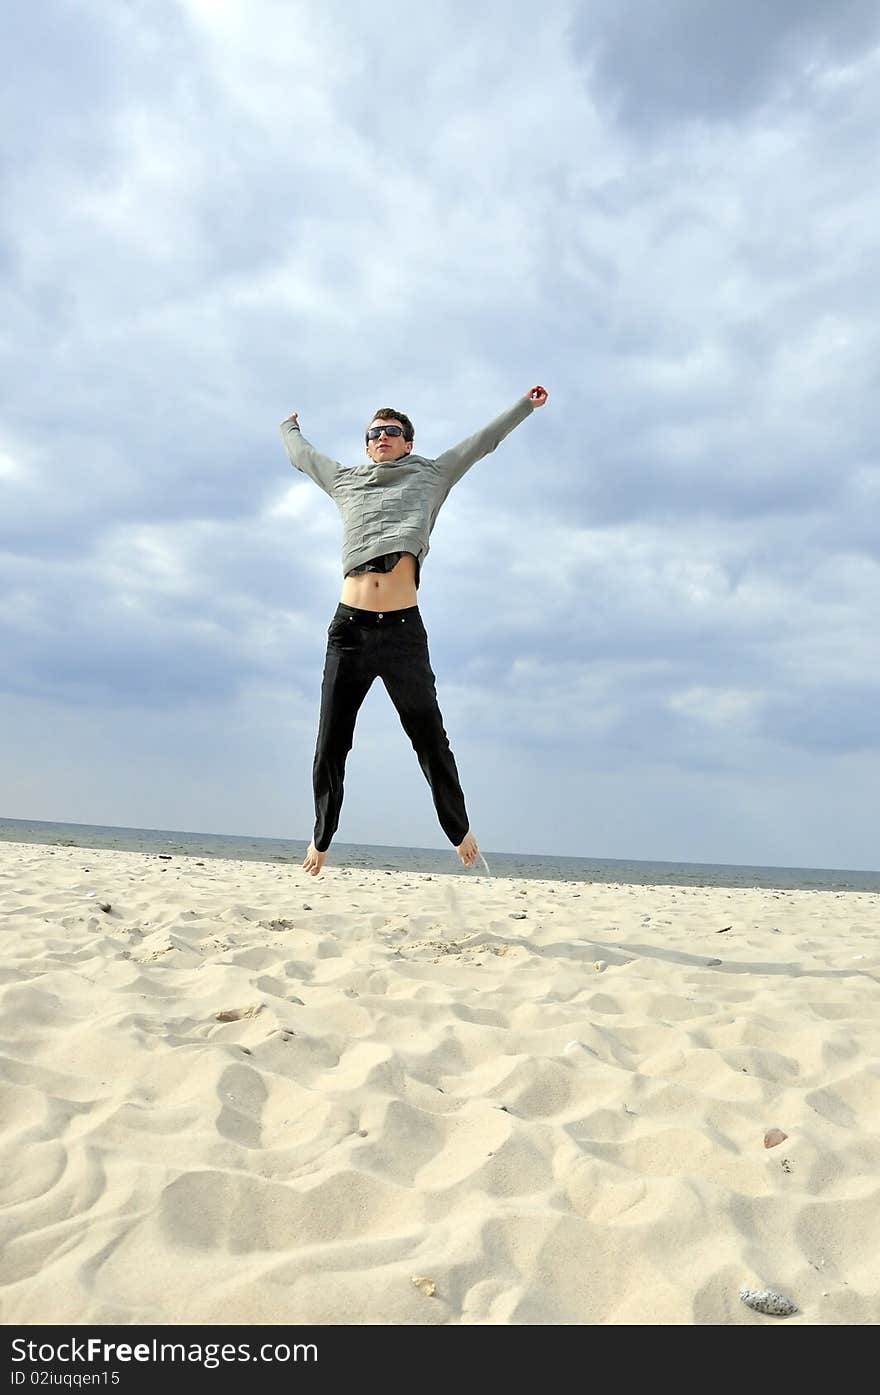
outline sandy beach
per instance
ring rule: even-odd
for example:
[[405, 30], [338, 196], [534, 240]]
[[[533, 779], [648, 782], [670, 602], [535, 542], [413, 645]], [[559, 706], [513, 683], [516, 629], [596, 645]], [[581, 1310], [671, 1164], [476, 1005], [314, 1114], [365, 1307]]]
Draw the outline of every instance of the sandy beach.
[[[3, 843], [0, 847], [0, 1060], [1, 1320], [6, 1324], [872, 1324], [880, 1322], [880, 896], [868, 893], [604, 885], [370, 871], [329, 864], [319, 879], [276, 865]], [[783, 1320], [748, 1308], [741, 1288], [778, 1291], [799, 1309]]]

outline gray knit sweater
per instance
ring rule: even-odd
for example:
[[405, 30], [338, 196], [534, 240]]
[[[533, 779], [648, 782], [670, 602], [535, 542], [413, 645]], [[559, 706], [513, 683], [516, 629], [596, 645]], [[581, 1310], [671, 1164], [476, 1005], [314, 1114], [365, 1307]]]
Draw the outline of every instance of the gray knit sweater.
[[391, 462], [345, 467], [315, 450], [291, 421], [282, 422], [281, 431], [291, 463], [318, 484], [335, 501], [343, 519], [342, 575], [376, 556], [395, 551], [411, 552], [421, 565], [429, 550], [429, 538], [440, 510], [451, 489], [473, 464], [497, 448], [501, 441], [535, 409], [527, 395], [485, 427], [433, 460], [413, 453]]

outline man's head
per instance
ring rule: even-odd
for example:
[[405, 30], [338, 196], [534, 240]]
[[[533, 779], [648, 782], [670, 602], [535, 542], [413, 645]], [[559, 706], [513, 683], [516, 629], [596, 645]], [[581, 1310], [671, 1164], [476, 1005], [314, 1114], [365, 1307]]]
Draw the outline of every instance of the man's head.
[[366, 447], [368, 456], [375, 462], [384, 462], [395, 461], [409, 454], [413, 450], [414, 431], [412, 423], [406, 415], [390, 408], [381, 408], [374, 414], [366, 434]]

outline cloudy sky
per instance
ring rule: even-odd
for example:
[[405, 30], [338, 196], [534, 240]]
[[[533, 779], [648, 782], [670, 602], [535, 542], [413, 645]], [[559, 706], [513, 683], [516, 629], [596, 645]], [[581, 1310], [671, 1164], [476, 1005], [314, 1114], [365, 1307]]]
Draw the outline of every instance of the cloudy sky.
[[[380, 402], [409, 412], [421, 454], [438, 455], [541, 381], [551, 400], [456, 486], [436, 524], [419, 594], [442, 706], [477, 837], [485, 850], [877, 869], [880, 774], [880, 469], [878, 463], [880, 9], [868, 0], [494, 0], [414, 6], [405, 0], [39, 0], [6, 18], [0, 78], [0, 816], [307, 838], [313, 821], [310, 780], [326, 632], [341, 586], [339, 517], [331, 500], [288, 465], [277, 423], [295, 408], [309, 440], [346, 465], [363, 461], [362, 425]], [[444, 848], [426, 784], [381, 683], [361, 709], [339, 840]]]

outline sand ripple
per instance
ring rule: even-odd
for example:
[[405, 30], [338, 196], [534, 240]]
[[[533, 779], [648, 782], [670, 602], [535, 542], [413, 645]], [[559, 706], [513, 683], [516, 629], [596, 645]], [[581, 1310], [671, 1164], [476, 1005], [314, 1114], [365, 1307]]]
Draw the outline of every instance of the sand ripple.
[[[879, 898], [871, 894], [600, 886], [327, 869], [318, 882], [277, 866], [7, 844], [0, 846], [0, 1103], [3, 1192], [0, 1317], [4, 1323], [401, 1323], [405, 1324], [772, 1323], [739, 1300], [740, 1289], [779, 1289], [798, 1304], [787, 1324], [880, 1322]], [[775, 1148], [763, 1144], [771, 1126], [787, 1135]]]

